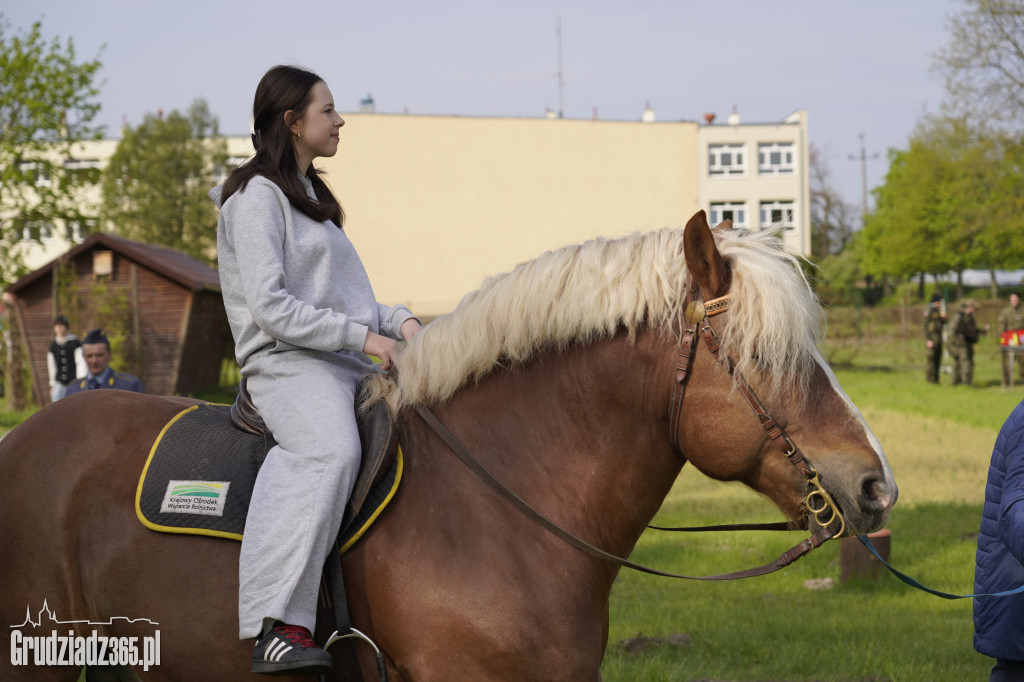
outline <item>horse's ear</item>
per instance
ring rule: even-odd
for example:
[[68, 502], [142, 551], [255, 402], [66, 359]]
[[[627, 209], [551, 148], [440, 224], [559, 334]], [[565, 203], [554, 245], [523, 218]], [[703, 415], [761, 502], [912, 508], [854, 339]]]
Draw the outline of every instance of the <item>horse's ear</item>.
[[688, 271], [701, 289], [706, 300], [725, 295], [728, 291], [731, 280], [729, 269], [717, 248], [716, 240], [708, 224], [706, 214], [702, 209], [688, 221], [684, 231], [684, 253]]
[[718, 233], [723, 233], [733, 230], [733, 224], [731, 219], [726, 219], [721, 222], [714, 228], [713, 227], [713, 232]]

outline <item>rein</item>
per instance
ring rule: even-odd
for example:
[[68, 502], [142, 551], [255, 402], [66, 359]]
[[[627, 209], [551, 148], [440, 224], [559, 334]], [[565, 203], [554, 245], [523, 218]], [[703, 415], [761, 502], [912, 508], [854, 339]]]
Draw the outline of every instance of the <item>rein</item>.
[[708, 576], [690, 576], [661, 571], [638, 564], [609, 553], [596, 547], [565, 530], [534, 509], [526, 502], [493, 476], [456, 438], [427, 407], [417, 404], [414, 409], [459, 459], [485, 483], [529, 519], [562, 540], [588, 554], [601, 560], [657, 576], [695, 580], [727, 580], [758, 576], [780, 570], [821, 545], [831, 536], [826, 533], [813, 535], [784, 553], [775, 561], [755, 568], [723, 574]]
[[[589, 555], [610, 563], [658, 576], [696, 580], [729, 580], [763, 575], [784, 568], [833, 537], [842, 537], [846, 530], [845, 521], [837, 504], [821, 483], [819, 475], [785, 431], [773, 418], [730, 358], [721, 358], [720, 344], [710, 318], [728, 310], [729, 295], [704, 302], [699, 289], [688, 276], [684, 315], [687, 325], [680, 342], [669, 412], [671, 443], [681, 452], [678, 436], [684, 394], [698, 340], [703, 339], [716, 360], [725, 368], [771, 438], [787, 458], [805, 477], [809, 490], [802, 504], [806, 516], [812, 516], [821, 529], [782, 554], [775, 561], [755, 568], [709, 576], [691, 576], [666, 572], [644, 566], [601, 550], [562, 528], [537, 511], [491, 474], [458, 440], [425, 405], [414, 405], [416, 411], [457, 457], [485, 483], [529, 519], [557, 537]], [[669, 528], [650, 526], [660, 530], [697, 531], [728, 530], [790, 530], [789, 523], [737, 524], [697, 527]], [[839, 521], [839, 531], [833, 534], [828, 528], [835, 521]]]

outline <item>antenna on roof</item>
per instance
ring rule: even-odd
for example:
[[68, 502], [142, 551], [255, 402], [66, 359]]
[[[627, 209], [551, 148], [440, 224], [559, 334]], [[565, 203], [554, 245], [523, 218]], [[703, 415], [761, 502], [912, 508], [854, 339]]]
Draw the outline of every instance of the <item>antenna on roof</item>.
[[556, 19], [556, 32], [557, 52], [558, 74], [557, 72], [558, 81], [559, 99], [558, 118], [563, 118], [564, 114], [564, 94], [563, 79], [562, 56], [562, 45], [561, 22], [560, 15]]

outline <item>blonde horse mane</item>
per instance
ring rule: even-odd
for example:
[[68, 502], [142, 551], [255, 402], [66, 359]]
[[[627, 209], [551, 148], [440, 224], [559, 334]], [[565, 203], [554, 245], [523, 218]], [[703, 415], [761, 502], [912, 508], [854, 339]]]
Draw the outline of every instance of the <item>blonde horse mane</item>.
[[[433, 321], [403, 349], [395, 361], [395, 371], [375, 376], [364, 395], [368, 404], [386, 398], [394, 411], [415, 403], [430, 405], [444, 402], [464, 386], [500, 367], [517, 367], [529, 362], [539, 350], [559, 350], [608, 338], [624, 327], [633, 338], [644, 325], [681, 334], [681, 315], [687, 271], [683, 251], [683, 229], [665, 229], [613, 239], [600, 238], [548, 252], [509, 271], [485, 280], [480, 288], [464, 297], [453, 312]], [[719, 251], [732, 269], [731, 300], [727, 323], [719, 331], [723, 350], [748, 378], [760, 377], [766, 399], [806, 380], [823, 328], [823, 310], [800, 267], [800, 258], [788, 251], [775, 233], [715, 230]]]

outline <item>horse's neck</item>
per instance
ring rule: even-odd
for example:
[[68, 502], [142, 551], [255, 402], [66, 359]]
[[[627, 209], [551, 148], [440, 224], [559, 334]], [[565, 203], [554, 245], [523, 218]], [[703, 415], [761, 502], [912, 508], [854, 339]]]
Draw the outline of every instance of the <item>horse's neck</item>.
[[682, 463], [670, 446], [667, 422], [672, 355], [661, 351], [664, 342], [643, 335], [634, 343], [621, 334], [610, 340], [545, 356], [523, 368], [497, 373], [465, 389], [438, 411], [439, 416], [494, 475], [527, 499], [541, 501], [570, 531], [616, 544], [610, 551], [628, 552], [666, 495]]

